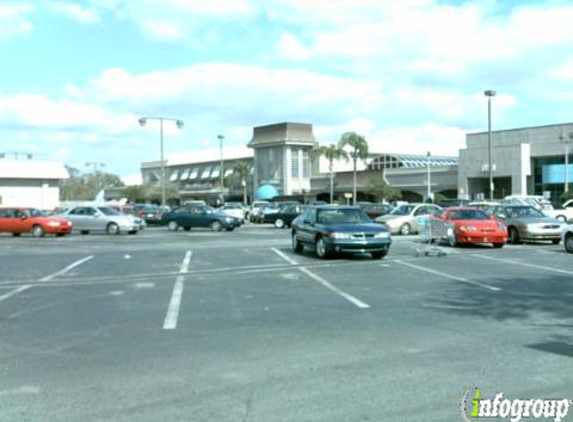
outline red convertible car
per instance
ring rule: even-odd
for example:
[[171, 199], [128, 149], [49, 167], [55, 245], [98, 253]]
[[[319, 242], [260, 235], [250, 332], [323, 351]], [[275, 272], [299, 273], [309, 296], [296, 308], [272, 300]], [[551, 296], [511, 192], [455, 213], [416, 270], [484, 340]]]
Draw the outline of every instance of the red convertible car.
[[486, 213], [476, 208], [466, 207], [454, 207], [443, 209], [432, 217], [432, 235], [446, 241], [452, 246], [463, 244], [484, 243], [490, 243], [497, 248], [501, 248], [507, 241], [508, 233], [505, 225], [493, 217], [488, 216]]

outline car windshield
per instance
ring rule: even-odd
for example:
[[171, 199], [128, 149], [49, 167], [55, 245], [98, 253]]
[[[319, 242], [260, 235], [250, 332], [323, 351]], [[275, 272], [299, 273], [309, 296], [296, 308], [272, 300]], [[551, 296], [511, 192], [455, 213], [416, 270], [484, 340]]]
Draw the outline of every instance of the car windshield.
[[121, 215], [120, 213], [113, 209], [109, 207], [98, 207], [97, 209], [102, 213], [107, 216], [116, 216]]
[[209, 214], [216, 213], [217, 211], [216, 209], [210, 206], [205, 206], [204, 208], [205, 212]]
[[43, 217], [47, 215], [47, 214], [40, 210], [32, 208], [33, 209], [30, 209], [26, 210], [28, 215], [32, 217]]
[[390, 215], [401, 216], [403, 216], [411, 214], [411, 213], [415, 207], [414, 205], [402, 205], [390, 212]]
[[524, 206], [520, 207], [516, 206], [516, 207], [505, 207], [506, 215], [510, 218], [535, 217], [541, 218], [546, 216], [542, 212], [532, 207]]
[[329, 209], [327, 210], [319, 210], [317, 216], [317, 222], [321, 224], [332, 224], [355, 223], [366, 223], [371, 221], [364, 213], [361, 209]]
[[227, 210], [239, 209], [239, 211], [242, 207], [239, 205], [226, 205], [222, 207], [222, 209]]
[[488, 217], [483, 211], [479, 210], [463, 209], [465, 210], [457, 210], [449, 212], [448, 215], [451, 220], [487, 220]]

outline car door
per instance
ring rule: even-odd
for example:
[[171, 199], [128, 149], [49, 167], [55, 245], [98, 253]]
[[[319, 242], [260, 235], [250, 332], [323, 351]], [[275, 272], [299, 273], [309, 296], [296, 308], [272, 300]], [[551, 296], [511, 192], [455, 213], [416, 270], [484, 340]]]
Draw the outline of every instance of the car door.
[[209, 227], [214, 217], [208, 213], [206, 208], [201, 206], [196, 206], [191, 209], [191, 217], [193, 221], [193, 225], [196, 227]]
[[[307, 243], [314, 243], [314, 238], [316, 219], [316, 209], [311, 208], [306, 210], [302, 217], [302, 220], [299, 232], [297, 232], [297, 235], [300, 240]], [[300, 235], [298, 234], [300, 231]]]
[[0, 232], [20, 233], [19, 228], [19, 222], [17, 218], [15, 212], [18, 210], [11, 208], [7, 208], [0, 211]]
[[88, 230], [84, 214], [84, 207], [75, 207], [68, 212], [65, 216], [72, 224], [73, 228], [79, 230]]
[[30, 232], [32, 227], [33, 222], [30, 217], [31, 216], [28, 210], [15, 209], [14, 214], [15, 218], [13, 219], [14, 229], [15, 227], [15, 232], [24, 233]]

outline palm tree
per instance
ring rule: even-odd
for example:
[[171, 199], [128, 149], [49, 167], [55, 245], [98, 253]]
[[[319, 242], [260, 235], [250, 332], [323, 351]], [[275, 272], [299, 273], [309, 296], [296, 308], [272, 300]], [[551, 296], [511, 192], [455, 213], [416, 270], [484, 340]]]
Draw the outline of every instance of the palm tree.
[[334, 179], [333, 164], [334, 160], [338, 160], [343, 159], [347, 162], [349, 157], [347, 152], [343, 149], [334, 144], [329, 144], [331, 145], [325, 146], [316, 147], [311, 150], [312, 155], [319, 158], [322, 156], [326, 158], [329, 162], [330, 182], [330, 203], [333, 203], [334, 189]]
[[250, 168], [249, 164], [245, 161], [238, 161], [234, 164], [233, 169], [232, 175], [242, 182], [243, 190], [243, 204], [246, 205], [247, 203], [247, 181], [250, 174]]
[[338, 145], [339, 148], [343, 148], [347, 146], [351, 148], [350, 155], [353, 161], [353, 205], [356, 205], [357, 201], [357, 195], [356, 188], [357, 184], [356, 179], [356, 169], [357, 161], [359, 158], [363, 160], [367, 158], [368, 154], [368, 144], [364, 137], [359, 135], [354, 132], [347, 132], [342, 135]]

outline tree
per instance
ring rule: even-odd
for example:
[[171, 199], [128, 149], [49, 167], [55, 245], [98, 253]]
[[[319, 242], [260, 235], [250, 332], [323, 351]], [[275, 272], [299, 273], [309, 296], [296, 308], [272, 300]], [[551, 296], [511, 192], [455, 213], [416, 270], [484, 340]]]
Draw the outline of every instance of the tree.
[[[148, 183], [142, 186], [145, 192], [145, 199], [153, 202], [161, 203], [162, 199], [162, 188], [161, 184], [152, 183]], [[165, 196], [167, 202], [180, 199], [179, 189], [177, 184], [171, 183], [166, 183], [165, 190]]]
[[125, 187], [122, 191], [122, 195], [131, 203], [145, 202], [147, 198], [145, 188], [141, 185], [137, 185], [133, 186], [129, 186]]
[[243, 204], [246, 205], [247, 203], [247, 184], [248, 178], [250, 174], [250, 168], [249, 164], [245, 161], [238, 161], [233, 165], [231, 177], [236, 180], [240, 181], [243, 188]]
[[350, 147], [350, 155], [353, 161], [353, 205], [356, 205], [357, 201], [357, 195], [356, 188], [357, 184], [356, 177], [357, 170], [356, 168], [358, 159], [366, 159], [368, 155], [368, 144], [365, 138], [353, 132], [347, 132], [342, 135], [338, 145], [339, 148], [343, 149], [346, 147]]
[[342, 148], [334, 144], [329, 144], [331, 145], [318, 147], [311, 149], [311, 155], [320, 158], [321, 156], [326, 158], [329, 162], [330, 184], [330, 203], [334, 203], [334, 179], [333, 164], [334, 160], [338, 160], [343, 159], [347, 162], [349, 157], [347, 152]]
[[382, 177], [380, 177], [370, 182], [368, 188], [368, 192], [376, 197], [377, 201], [388, 200], [394, 200], [401, 199], [402, 195], [400, 191], [391, 187]]

